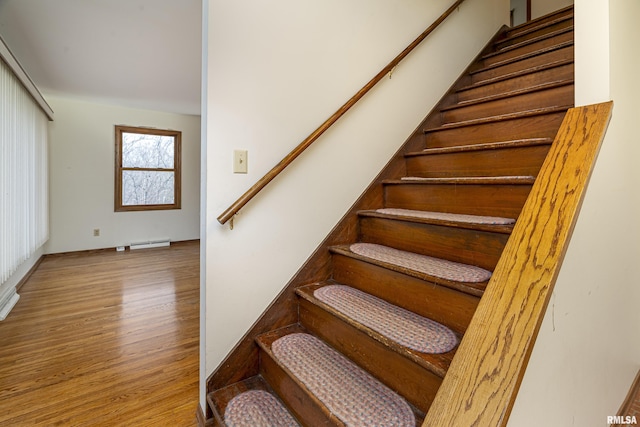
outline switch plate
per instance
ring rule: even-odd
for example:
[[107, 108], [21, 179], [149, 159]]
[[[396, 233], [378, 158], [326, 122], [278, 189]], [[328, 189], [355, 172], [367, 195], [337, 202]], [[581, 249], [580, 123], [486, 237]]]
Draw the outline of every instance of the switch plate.
[[100, 235], [100, 229], [96, 228], [97, 229], [93, 229], [93, 236], [95, 237], [99, 237]]
[[233, 171], [235, 173], [247, 173], [248, 171], [247, 164], [248, 152], [245, 150], [234, 150], [234, 154]]

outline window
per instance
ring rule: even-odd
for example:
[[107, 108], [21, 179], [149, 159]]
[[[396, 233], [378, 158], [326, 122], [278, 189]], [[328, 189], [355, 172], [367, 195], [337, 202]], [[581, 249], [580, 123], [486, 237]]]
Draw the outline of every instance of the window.
[[181, 145], [181, 132], [137, 127], [115, 126], [116, 154], [115, 191], [115, 211], [130, 211], [176, 209], [181, 209], [181, 163], [180, 159]]

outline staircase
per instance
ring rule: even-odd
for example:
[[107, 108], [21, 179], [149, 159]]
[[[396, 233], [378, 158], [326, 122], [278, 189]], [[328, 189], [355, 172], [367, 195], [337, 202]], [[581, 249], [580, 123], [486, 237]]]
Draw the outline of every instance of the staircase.
[[288, 295], [286, 290], [209, 381], [207, 425], [230, 426], [421, 426], [507, 241], [567, 109], [573, 106], [573, 8], [567, 8], [514, 28], [503, 28], [405, 144], [400, 161], [393, 162], [356, 205], [360, 210], [344, 218], [343, 231], [315, 256], [322, 261], [322, 280], [309, 281], [310, 273], [294, 282]]

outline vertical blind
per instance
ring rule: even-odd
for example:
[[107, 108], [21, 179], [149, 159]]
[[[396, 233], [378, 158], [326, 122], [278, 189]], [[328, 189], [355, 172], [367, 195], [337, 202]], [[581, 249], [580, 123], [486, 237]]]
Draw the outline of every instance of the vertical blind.
[[32, 256], [36, 250], [44, 244], [48, 238], [48, 190], [47, 117], [42, 110], [4, 62], [0, 59], [0, 284], [4, 283], [16, 270], [21, 264]]

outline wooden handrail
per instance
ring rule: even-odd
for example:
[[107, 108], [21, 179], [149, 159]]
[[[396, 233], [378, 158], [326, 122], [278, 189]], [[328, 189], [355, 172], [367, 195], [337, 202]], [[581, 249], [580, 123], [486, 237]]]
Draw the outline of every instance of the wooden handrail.
[[432, 24], [406, 48], [340, 108], [305, 139], [275, 166], [239, 198], [216, 219], [223, 225], [229, 220], [270, 182], [290, 164], [365, 95], [380, 81], [388, 74], [416, 47], [448, 17], [464, 0], [458, 0], [450, 7]]
[[610, 119], [613, 103], [607, 103], [569, 109], [490, 281], [424, 422], [422, 427], [479, 426], [506, 426], [512, 408], [542, 321], [575, 224], [593, 167]]

